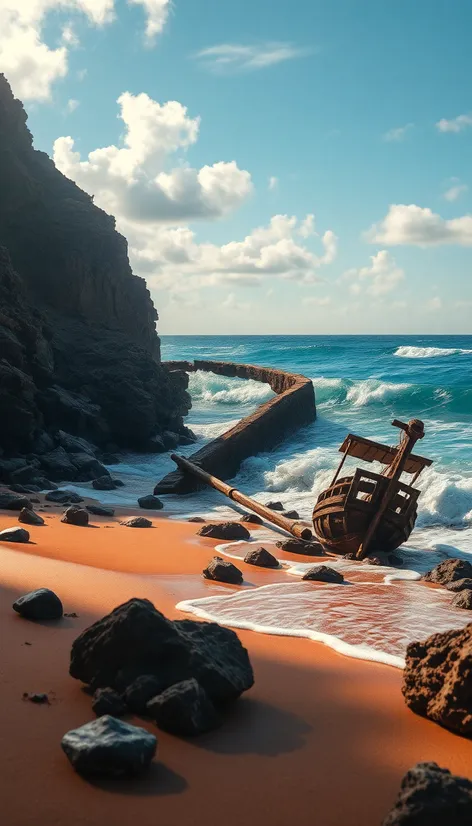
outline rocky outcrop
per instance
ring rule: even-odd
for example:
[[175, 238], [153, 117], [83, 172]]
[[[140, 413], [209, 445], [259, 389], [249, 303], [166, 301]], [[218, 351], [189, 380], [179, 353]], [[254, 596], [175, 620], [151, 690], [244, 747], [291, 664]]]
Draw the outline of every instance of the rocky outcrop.
[[208, 728], [218, 720], [215, 709], [222, 709], [253, 685], [254, 677], [247, 650], [243, 647], [235, 632], [216, 624], [186, 620], [170, 621], [147, 600], [133, 599], [119, 607], [84, 631], [74, 642], [71, 650], [70, 675], [96, 689], [103, 688], [112, 689], [120, 695], [130, 710], [139, 713], [151, 714], [159, 725], [177, 733], [177, 717], [185, 712], [182, 723], [188, 729], [193, 726], [193, 733]]
[[402, 780], [401, 787], [397, 800], [392, 810], [384, 820], [382, 826], [449, 826], [468, 826], [472, 821], [472, 782], [465, 778], [452, 775], [448, 769], [441, 768], [434, 762], [419, 763], [408, 771]]
[[[167, 362], [167, 366], [178, 375], [185, 375], [184, 371], [189, 372], [201, 370], [224, 376], [255, 380], [269, 384], [276, 396], [258, 407], [255, 412], [187, 458], [207, 472], [222, 479], [228, 479], [234, 476], [245, 459], [258, 453], [270, 450], [292, 432], [315, 421], [316, 411], [313, 383], [302, 375], [252, 365], [198, 360], [191, 362]], [[178, 469], [160, 480], [153, 491], [156, 495], [169, 493], [184, 494], [206, 486], [192, 475]]]
[[472, 623], [463, 629], [434, 634], [425, 641], [411, 643], [407, 648], [404, 681], [402, 689], [406, 703], [413, 711], [465, 736], [472, 737]]
[[[134, 275], [129, 264], [126, 240], [116, 232], [114, 219], [93, 204], [93, 199], [60, 173], [47, 155], [34, 149], [22, 103], [14, 98], [5, 77], [0, 74], [0, 419], [0, 457], [22, 454], [29, 460], [41, 460], [23, 473], [24, 480], [9, 478], [11, 472], [0, 467], [0, 481], [28, 484], [33, 478], [50, 479], [43, 457], [60, 448], [70, 454], [61, 481], [83, 478], [83, 462], [76, 457], [89, 452], [85, 445], [68, 448], [63, 438], [81, 437], [92, 443], [92, 458], [98, 449], [116, 453], [116, 447], [147, 449], [152, 439], [170, 431], [189, 438], [181, 420], [190, 407], [186, 373], [172, 373], [160, 363], [160, 348], [156, 328], [157, 315], [144, 280]], [[88, 478], [96, 478], [91, 470]]]
[[449, 584], [463, 579], [472, 577], [472, 565], [470, 561], [455, 558], [443, 561], [430, 571], [423, 576], [424, 580], [430, 582], [448, 586]]

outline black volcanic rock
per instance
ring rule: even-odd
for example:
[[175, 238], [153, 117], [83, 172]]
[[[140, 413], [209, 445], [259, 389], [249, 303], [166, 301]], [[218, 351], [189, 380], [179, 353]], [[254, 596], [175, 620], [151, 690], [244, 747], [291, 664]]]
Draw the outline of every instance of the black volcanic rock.
[[120, 695], [117, 692], [110, 688], [99, 688], [95, 693], [93, 698], [92, 707], [95, 714], [99, 717], [106, 715], [110, 715], [114, 717], [118, 717], [123, 716], [126, 712], [126, 706]]
[[[104, 450], [112, 442], [118, 447], [144, 449], [156, 434], [166, 432], [186, 435], [182, 420], [190, 406], [185, 372], [172, 373], [160, 363], [160, 345], [156, 330], [157, 315], [144, 280], [134, 275], [129, 264], [126, 240], [115, 230], [115, 220], [93, 204], [93, 199], [58, 171], [47, 155], [34, 149], [22, 103], [14, 98], [6, 78], [0, 74], [0, 418], [2, 422], [0, 445], [12, 457], [19, 452], [45, 457], [43, 467], [53, 470], [42, 475], [65, 482], [81, 478], [61, 453], [51, 456], [58, 449], [72, 455], [89, 451], [89, 447], [74, 445], [71, 440], [77, 437]], [[0, 468], [0, 481], [8, 481]]]
[[92, 482], [92, 487], [97, 490], [110, 491], [115, 489], [115, 485], [110, 475], [106, 474], [96, 479]]
[[113, 778], [141, 775], [147, 770], [156, 752], [157, 738], [143, 728], [134, 726], [107, 715], [99, 718], [65, 734], [61, 742], [62, 748], [75, 770], [86, 777], [108, 777]]
[[164, 507], [163, 502], [157, 497], [152, 494], [144, 496], [138, 499], [138, 503], [141, 508], [146, 509], [159, 510]]
[[24, 618], [32, 620], [54, 620], [62, 618], [63, 614], [63, 608], [62, 603], [58, 596], [52, 591], [46, 588], [42, 588], [31, 592], [17, 599], [13, 604], [13, 609]]
[[244, 562], [251, 565], [268, 568], [280, 568], [278, 559], [263, 547], [261, 547], [249, 551], [244, 558]]
[[194, 678], [173, 685], [157, 696], [151, 699], [147, 705], [147, 713], [156, 723], [158, 727], [170, 733], [182, 736], [195, 736], [213, 729], [221, 724], [222, 719], [209, 698], [206, 692]]
[[292, 538], [285, 540], [276, 542], [276, 546], [281, 550], [295, 554], [318, 556], [324, 556], [324, 551], [320, 543], [313, 541], [305, 541], [300, 539]]
[[151, 520], [140, 516], [132, 517], [120, 523], [121, 525], [132, 528], [152, 528], [153, 526]]
[[29, 498], [7, 491], [0, 491], [0, 509], [19, 511], [25, 508], [31, 508], [31, 503]]
[[311, 568], [303, 574], [302, 580], [309, 581], [317, 581], [336, 584], [344, 583], [344, 576], [338, 571], [326, 565], [319, 565]]
[[89, 515], [87, 510], [76, 505], [72, 505], [67, 508], [61, 520], [61, 522], [72, 525], [84, 527], [87, 527], [89, 523]]
[[35, 513], [32, 509], [28, 508], [23, 508], [20, 512], [18, 519], [18, 521], [22, 523], [36, 526], [40, 526], [45, 525], [45, 521], [39, 514]]
[[242, 584], [243, 580], [242, 572], [232, 563], [218, 556], [215, 556], [203, 571], [203, 576], [207, 579], [238, 585]]
[[235, 541], [242, 540], [246, 541], [250, 539], [250, 534], [246, 527], [241, 523], [229, 522], [204, 525], [197, 533], [197, 534], [203, 537], [211, 538], [228, 541]]
[[25, 529], [17, 527], [11, 527], [0, 531], [0, 542], [28, 543], [30, 538], [29, 532]]
[[247, 651], [233, 631], [215, 624], [188, 620], [170, 621], [147, 600], [132, 599], [89, 627], [74, 641], [71, 652], [70, 675], [96, 688], [109, 687], [121, 693], [131, 702], [129, 694], [136, 690], [136, 680], [143, 676], [157, 678], [159, 690], [194, 677], [205, 690], [213, 703], [217, 704], [236, 699], [253, 685], [254, 678]]
[[45, 500], [57, 504], [78, 504], [83, 502], [83, 498], [76, 493], [72, 491], [64, 490], [53, 490], [45, 495]]
[[450, 774], [448, 769], [441, 768], [434, 762], [419, 763], [408, 771], [402, 780], [401, 787], [397, 800], [392, 810], [383, 821], [382, 826], [452, 826], [469, 826], [472, 821], [472, 782], [468, 779]]
[[115, 510], [111, 507], [100, 505], [96, 505], [92, 504], [86, 506], [87, 511], [91, 514], [99, 516], [112, 517], [115, 515]]
[[242, 516], [240, 521], [244, 523], [261, 525], [263, 522], [262, 518], [258, 515], [254, 513], [247, 513]]

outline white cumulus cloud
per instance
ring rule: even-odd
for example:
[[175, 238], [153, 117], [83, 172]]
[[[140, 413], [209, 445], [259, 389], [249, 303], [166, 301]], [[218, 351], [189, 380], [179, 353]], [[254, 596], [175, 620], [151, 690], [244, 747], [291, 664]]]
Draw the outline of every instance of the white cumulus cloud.
[[171, 0], [128, 0], [129, 5], [139, 5], [144, 8], [147, 18], [145, 33], [147, 40], [152, 44], [156, 36], [161, 33], [167, 21], [171, 7]]
[[425, 208], [412, 204], [392, 204], [386, 216], [380, 223], [373, 225], [366, 234], [366, 239], [372, 243], [380, 243], [392, 246], [398, 245], [435, 246], [450, 244], [465, 246], [472, 246], [472, 216], [468, 215], [448, 220], [444, 219], [429, 208]]
[[462, 114], [452, 119], [442, 119], [436, 123], [437, 130], [443, 133], [458, 133], [467, 128], [472, 126], [472, 114]]
[[404, 270], [397, 266], [396, 261], [387, 250], [381, 250], [370, 258], [371, 264], [365, 267], [357, 269], [351, 269], [345, 272], [341, 279], [350, 282], [350, 292], [355, 295], [360, 294], [365, 287], [367, 293], [373, 296], [380, 296], [390, 292], [396, 288], [401, 282], [405, 280]]
[[220, 44], [204, 49], [197, 53], [196, 57], [204, 66], [212, 71], [226, 73], [260, 70], [286, 61], [305, 56], [309, 54], [308, 50], [299, 47], [289, 42], [266, 42], [255, 45], [233, 44], [228, 43]]
[[140, 221], [179, 222], [192, 219], [220, 217], [240, 205], [253, 190], [250, 173], [240, 169], [234, 161], [219, 162], [196, 169], [183, 164], [178, 165], [168, 171], [170, 156], [191, 146], [198, 138], [200, 119], [189, 117], [186, 107], [176, 101], [160, 104], [143, 93], [135, 96], [125, 91], [119, 98], [120, 116], [126, 126], [122, 146], [112, 145], [92, 150], [85, 161], [74, 149], [74, 140], [69, 136], [58, 138], [54, 145], [54, 160], [59, 169], [84, 189], [95, 196], [95, 203], [119, 217]]

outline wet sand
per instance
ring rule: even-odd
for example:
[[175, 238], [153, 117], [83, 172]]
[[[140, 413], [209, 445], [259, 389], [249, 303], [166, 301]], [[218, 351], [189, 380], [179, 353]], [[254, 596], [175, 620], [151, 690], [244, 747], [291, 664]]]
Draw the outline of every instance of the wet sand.
[[[404, 772], [419, 760], [433, 760], [457, 773], [472, 777], [472, 743], [410, 713], [401, 696], [402, 671], [391, 667], [348, 659], [310, 640], [237, 632], [249, 651], [255, 672], [255, 687], [237, 703], [221, 729], [194, 740], [183, 740], [158, 731], [158, 758], [150, 774], [137, 782], [89, 783], [74, 773], [59, 745], [64, 732], [93, 718], [90, 699], [67, 673], [71, 643], [84, 627], [132, 596], [146, 597], [170, 617], [184, 616], [174, 608], [180, 600], [227, 592], [234, 588], [204, 581], [200, 574], [218, 542], [197, 537], [198, 524], [176, 522], [152, 516], [153, 530], [130, 529], [118, 524], [126, 510], [112, 520], [93, 517], [93, 528], [80, 528], [60, 523], [61, 507], [44, 510], [48, 525], [30, 528], [32, 545], [0, 544], [0, 733], [2, 822], [11, 826], [90, 826], [142, 824], [236, 826], [240, 823], [309, 826], [378, 826], [392, 804]], [[11, 603], [21, 594], [36, 587], [50, 587], [60, 595], [66, 611], [80, 615], [55, 624], [27, 622], [12, 612]], [[285, 573], [259, 571], [241, 562], [248, 587], [286, 578]], [[36, 706], [22, 700], [23, 692], [51, 692], [51, 706]], [[1, 512], [0, 529], [17, 524], [16, 514]], [[156, 732], [151, 723], [129, 719]]]

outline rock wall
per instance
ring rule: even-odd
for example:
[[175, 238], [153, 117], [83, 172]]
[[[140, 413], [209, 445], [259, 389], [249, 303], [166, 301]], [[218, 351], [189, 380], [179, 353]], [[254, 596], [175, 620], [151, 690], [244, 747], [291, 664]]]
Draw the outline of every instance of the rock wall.
[[102, 449], [121, 447], [149, 450], [154, 437], [168, 431], [184, 433], [182, 418], [190, 409], [186, 373], [172, 373], [160, 363], [160, 344], [156, 329], [157, 314], [144, 280], [134, 275], [129, 264], [126, 239], [116, 232], [114, 219], [93, 204], [93, 199], [60, 173], [47, 155], [34, 149], [22, 103], [14, 98], [5, 76], [0, 75], [0, 406], [2, 425], [0, 432], [0, 458], [32, 453], [45, 432], [56, 446], [55, 435], [59, 429], [92, 441]]
[[[238, 470], [243, 460], [258, 453], [271, 450], [289, 434], [314, 421], [316, 417], [315, 395], [312, 382], [304, 376], [252, 365], [207, 361], [189, 362], [167, 362], [170, 370], [191, 372], [202, 370], [225, 376], [254, 380], [268, 383], [277, 395], [272, 399], [258, 407], [256, 411], [219, 437], [187, 458], [210, 473], [224, 480], [232, 478]], [[155, 487], [155, 494], [177, 493], [182, 494], [200, 489], [203, 485], [195, 478], [177, 469], [162, 479]]]

